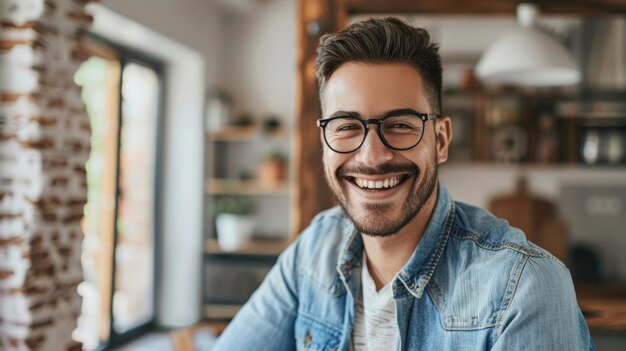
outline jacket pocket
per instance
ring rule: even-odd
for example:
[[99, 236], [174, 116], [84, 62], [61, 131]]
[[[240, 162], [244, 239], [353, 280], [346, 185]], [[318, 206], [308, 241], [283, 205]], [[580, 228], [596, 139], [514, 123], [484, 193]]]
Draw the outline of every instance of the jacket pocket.
[[341, 330], [338, 330], [335, 326], [325, 323], [321, 320], [318, 320], [311, 316], [301, 314], [300, 312], [296, 320], [295, 329], [295, 334], [297, 350], [310, 351], [333, 351], [338, 349], [341, 337]]
[[448, 296], [442, 293], [438, 285], [434, 282], [430, 282], [427, 290], [438, 311], [442, 328], [449, 331], [463, 331], [478, 330], [497, 327], [498, 304], [493, 302], [491, 294], [483, 294], [477, 289], [458, 289], [453, 293], [447, 294]]

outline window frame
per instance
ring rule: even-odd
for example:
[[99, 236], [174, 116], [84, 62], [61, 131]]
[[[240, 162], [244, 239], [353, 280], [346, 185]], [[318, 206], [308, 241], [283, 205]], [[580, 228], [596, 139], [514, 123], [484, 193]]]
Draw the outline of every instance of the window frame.
[[[123, 105], [122, 92], [124, 68], [131, 63], [137, 64], [151, 70], [156, 74], [158, 81], [158, 99], [155, 141], [154, 180], [153, 189], [154, 199], [152, 213], [154, 219], [153, 224], [153, 301], [151, 318], [145, 322], [120, 333], [114, 329], [113, 298], [116, 285], [116, 258], [119, 232], [116, 224], [119, 213], [119, 195], [115, 197], [113, 225], [113, 241], [112, 246], [110, 291], [107, 292], [109, 305], [108, 326], [108, 340], [104, 340], [93, 350], [98, 351], [112, 350], [119, 347], [133, 339], [157, 327], [156, 320], [158, 313], [158, 308], [160, 279], [161, 243], [162, 234], [160, 221], [161, 215], [161, 192], [163, 181], [162, 175], [163, 165], [163, 133], [166, 89], [167, 85], [165, 71], [166, 65], [163, 61], [127, 46], [115, 42], [89, 31], [82, 30], [80, 34], [82, 40], [97, 47], [102, 47], [115, 55], [119, 63], [119, 74], [117, 117], [117, 132], [115, 184], [116, 193], [119, 189], [120, 180], [121, 134], [123, 123]], [[97, 52], [94, 56], [100, 56]]]

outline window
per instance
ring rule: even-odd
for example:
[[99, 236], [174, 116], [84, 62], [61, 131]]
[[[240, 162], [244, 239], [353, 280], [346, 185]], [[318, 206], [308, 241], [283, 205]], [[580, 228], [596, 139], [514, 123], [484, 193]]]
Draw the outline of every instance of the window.
[[115, 45], [95, 36], [90, 36], [91, 57], [81, 65], [75, 76], [76, 83], [82, 87], [82, 96], [91, 124], [91, 151], [87, 166], [88, 199], [83, 224], [84, 238], [82, 260], [85, 281], [78, 287], [83, 300], [82, 312], [74, 336], [83, 343], [86, 350], [115, 347], [134, 335], [152, 326], [155, 315], [155, 276], [157, 225], [159, 130], [161, 95], [163, 83], [162, 66], [130, 50]]

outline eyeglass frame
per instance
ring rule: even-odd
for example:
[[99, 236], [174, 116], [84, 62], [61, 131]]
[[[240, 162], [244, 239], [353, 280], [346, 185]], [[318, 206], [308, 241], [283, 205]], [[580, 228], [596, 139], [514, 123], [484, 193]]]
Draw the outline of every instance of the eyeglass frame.
[[[375, 119], [369, 119], [365, 120], [359, 117], [349, 114], [335, 116], [317, 120], [317, 126], [323, 129], [324, 140], [327, 146], [334, 152], [342, 154], [346, 154], [354, 152], [361, 148], [367, 137], [369, 130], [369, 125], [373, 124], [377, 126], [376, 130], [380, 139], [385, 146], [393, 150], [399, 151], [403, 151], [411, 149], [417, 146], [423, 138], [425, 131], [427, 121], [441, 118], [441, 114], [433, 114], [417, 112], [411, 109], [403, 109], [401, 110], [391, 111], [381, 118]], [[421, 119], [423, 125], [420, 137], [414, 145], [404, 148], [398, 148], [391, 146], [385, 138], [382, 131], [382, 126], [385, 120], [391, 117], [396, 117], [400, 115], [412, 115]], [[350, 151], [338, 151], [333, 148], [328, 141], [326, 136], [325, 129], [329, 122], [342, 118], [349, 118], [357, 120], [363, 125], [365, 130], [363, 138], [361, 142], [357, 147]]]

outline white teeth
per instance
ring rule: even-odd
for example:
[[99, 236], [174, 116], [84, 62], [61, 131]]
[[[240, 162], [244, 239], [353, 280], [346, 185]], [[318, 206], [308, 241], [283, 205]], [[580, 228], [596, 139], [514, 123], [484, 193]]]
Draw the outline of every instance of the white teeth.
[[375, 189], [388, 188], [392, 188], [399, 184], [401, 178], [397, 177], [388, 178], [383, 180], [379, 180], [375, 181], [355, 178], [355, 183], [361, 188]]

